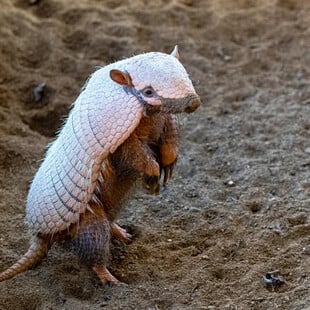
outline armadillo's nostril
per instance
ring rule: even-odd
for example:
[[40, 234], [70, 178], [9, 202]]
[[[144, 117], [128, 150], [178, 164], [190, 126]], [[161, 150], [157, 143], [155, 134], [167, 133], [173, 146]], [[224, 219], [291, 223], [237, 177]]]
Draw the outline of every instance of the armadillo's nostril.
[[186, 114], [187, 113], [191, 113], [195, 111], [201, 104], [201, 102], [199, 98], [195, 99], [192, 101], [191, 102], [185, 109]]

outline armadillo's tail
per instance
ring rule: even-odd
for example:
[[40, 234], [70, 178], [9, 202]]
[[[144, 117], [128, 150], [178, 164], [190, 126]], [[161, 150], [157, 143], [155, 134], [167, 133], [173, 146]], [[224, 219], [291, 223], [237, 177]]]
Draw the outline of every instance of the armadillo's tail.
[[0, 274], [0, 282], [7, 280], [11, 278], [20, 273], [29, 269], [33, 266], [41, 261], [46, 255], [51, 245], [52, 244], [45, 239], [37, 236], [32, 239], [31, 244], [27, 252], [13, 265], [1, 273]]

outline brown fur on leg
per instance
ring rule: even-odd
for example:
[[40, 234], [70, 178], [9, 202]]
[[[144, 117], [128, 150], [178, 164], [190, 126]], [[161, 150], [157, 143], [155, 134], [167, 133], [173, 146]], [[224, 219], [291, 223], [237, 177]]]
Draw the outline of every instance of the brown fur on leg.
[[122, 146], [120, 150], [121, 152], [121, 157], [122, 165], [129, 167], [134, 170], [138, 173], [140, 177], [144, 176], [142, 175], [155, 176], [159, 177], [160, 171], [159, 165], [149, 145], [143, 141], [139, 135], [135, 132], [126, 140], [125, 145]]
[[74, 227], [74, 231], [70, 232], [73, 234], [70, 241], [74, 250], [78, 255], [82, 262], [90, 267], [95, 271], [104, 285], [108, 282], [115, 283], [119, 283], [119, 281], [110, 273], [106, 267], [108, 263], [110, 254], [110, 240], [111, 234], [110, 223], [102, 207], [94, 204], [91, 205], [92, 212], [88, 210], [86, 213], [81, 216], [80, 223]]
[[163, 184], [165, 185], [172, 175], [173, 168], [178, 156], [178, 135], [179, 127], [177, 117], [171, 114], [153, 113], [142, 118], [141, 122], [132, 135], [105, 161], [101, 175], [98, 180], [97, 186], [93, 200], [101, 203], [110, 222], [114, 221], [131, 190], [137, 181], [141, 180], [152, 194], [158, 194], [160, 190], [160, 170], [164, 172], [164, 177]]
[[76, 226], [72, 228], [71, 233], [72, 238], [70, 240], [73, 249], [77, 254], [83, 263], [90, 267], [103, 265], [105, 266], [108, 264], [110, 256], [110, 224], [104, 211], [102, 207], [98, 206], [92, 205], [92, 212], [88, 210], [85, 214], [82, 215], [80, 221]]
[[159, 193], [160, 185], [159, 186], [160, 169], [164, 171], [164, 185], [171, 176], [174, 164], [177, 159], [178, 151], [178, 128], [177, 119], [173, 116], [169, 114], [153, 114], [143, 118], [133, 134], [104, 162], [94, 195], [90, 205], [95, 214], [88, 211], [82, 216], [79, 224], [72, 231], [71, 235], [73, 244], [82, 261], [93, 268], [100, 278], [103, 283], [110, 282], [116, 283], [119, 281], [112, 276], [106, 267], [108, 261], [109, 251], [109, 243], [111, 237], [126, 242], [130, 241], [130, 235], [115, 223], [116, 218], [119, 213], [126, 198], [137, 181], [142, 179], [149, 186], [150, 192]]

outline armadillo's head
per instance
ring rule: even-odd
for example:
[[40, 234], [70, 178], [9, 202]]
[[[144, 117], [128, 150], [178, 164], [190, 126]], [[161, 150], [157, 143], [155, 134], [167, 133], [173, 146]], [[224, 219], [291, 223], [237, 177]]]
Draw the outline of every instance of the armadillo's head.
[[111, 79], [124, 87], [126, 91], [130, 92], [143, 104], [147, 106], [157, 106], [160, 110], [172, 113], [177, 113], [184, 112], [191, 113], [200, 106], [201, 102], [185, 69], [179, 60], [179, 56], [177, 46], [171, 54], [155, 53], [147, 53], [130, 58], [124, 64], [124, 68], [111, 70], [110, 75]]

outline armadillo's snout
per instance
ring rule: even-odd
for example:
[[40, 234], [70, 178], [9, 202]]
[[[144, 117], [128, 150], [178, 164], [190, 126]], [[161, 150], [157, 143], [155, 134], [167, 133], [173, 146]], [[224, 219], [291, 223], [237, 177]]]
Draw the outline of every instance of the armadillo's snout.
[[187, 113], [191, 113], [195, 111], [201, 104], [200, 98], [198, 97], [196, 97], [191, 100], [190, 101], [186, 107], [184, 111]]

